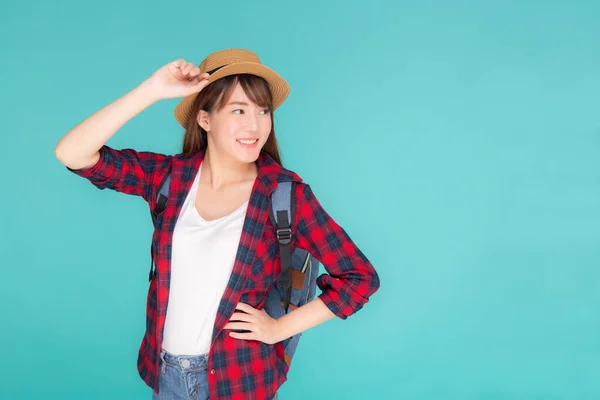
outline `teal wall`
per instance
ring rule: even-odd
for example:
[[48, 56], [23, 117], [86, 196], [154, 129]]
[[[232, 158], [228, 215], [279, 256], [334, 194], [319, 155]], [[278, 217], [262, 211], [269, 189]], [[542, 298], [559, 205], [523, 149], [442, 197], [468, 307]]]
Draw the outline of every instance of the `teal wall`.
[[[420, 1], [305, 1], [151, 2], [147, 1], [57, 2], [3, 2], [0, 18], [2, 57], [0, 76], [2, 203], [2, 278], [0, 284], [2, 322], [2, 399], [150, 399], [151, 391], [137, 376], [136, 359], [143, 332], [152, 221], [143, 199], [98, 189], [65, 169], [54, 156], [54, 146], [74, 125], [129, 91], [166, 63], [179, 57], [198, 63], [210, 52], [230, 47], [250, 48], [291, 83], [292, 93], [274, 116], [285, 164], [310, 183], [323, 206], [346, 230], [373, 263], [381, 276], [381, 289], [362, 310], [345, 321], [334, 319], [305, 333], [280, 397], [284, 399], [600, 399], [600, 158], [600, 49], [600, 2], [588, 1]], [[156, 103], [125, 125], [109, 142], [109, 146], [174, 154], [181, 150], [182, 131], [172, 115], [179, 98]]]

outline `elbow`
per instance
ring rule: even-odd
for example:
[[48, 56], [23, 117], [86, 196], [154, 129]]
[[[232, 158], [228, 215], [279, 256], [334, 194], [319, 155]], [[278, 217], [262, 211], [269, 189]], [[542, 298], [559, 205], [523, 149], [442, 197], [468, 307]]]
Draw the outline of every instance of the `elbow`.
[[55, 146], [54, 153], [55, 157], [62, 163], [65, 164], [63, 156], [61, 147], [60, 142]]
[[361, 274], [360, 277], [341, 279], [331, 277], [328, 275], [323, 275], [317, 280], [317, 284], [323, 293], [319, 296], [323, 301], [336, 316], [345, 319], [362, 309], [364, 305], [368, 302], [370, 298], [380, 287], [380, 279], [378, 274], [374, 270], [370, 272]]
[[369, 301], [370, 297], [378, 291], [380, 287], [380, 280], [379, 276], [377, 272], [373, 271], [371, 273], [364, 275], [360, 286], [362, 290], [355, 290], [356, 297], [355, 301], [358, 305], [359, 310], [361, 308]]
[[55, 146], [54, 153], [55, 157], [64, 165], [68, 167], [75, 168], [77, 167], [73, 161], [73, 157], [68, 155], [68, 153], [64, 145], [60, 142]]
[[371, 294], [375, 293], [380, 287], [380, 279], [378, 274], [375, 270], [371, 275], [371, 284], [372, 292]]
[[378, 291], [380, 287], [380, 279], [378, 274], [374, 269], [369, 273], [364, 275], [359, 286], [357, 288], [355, 285], [353, 292], [355, 296], [353, 296], [355, 310], [357, 311], [363, 307], [370, 299], [372, 295]]
[[95, 153], [88, 157], [84, 157], [80, 156], [76, 159], [74, 157], [70, 157], [65, 154], [64, 150], [62, 150], [59, 143], [55, 148], [55, 157], [65, 166], [69, 168], [74, 170], [85, 169], [91, 168], [97, 164], [101, 156], [100, 151], [96, 151]]
[[68, 152], [69, 154], [67, 143], [64, 136], [56, 143], [54, 150], [54, 154], [57, 159], [63, 164], [65, 165], [69, 162], [71, 157], [69, 157]]

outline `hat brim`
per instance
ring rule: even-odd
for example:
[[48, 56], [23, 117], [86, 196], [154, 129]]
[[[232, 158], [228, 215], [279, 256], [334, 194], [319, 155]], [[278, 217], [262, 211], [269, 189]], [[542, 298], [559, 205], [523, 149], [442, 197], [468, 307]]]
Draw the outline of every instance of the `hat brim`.
[[[290, 87], [286, 80], [281, 77], [278, 73], [262, 64], [251, 62], [240, 62], [228, 65], [218, 70], [209, 76], [208, 80], [209, 84], [219, 79], [230, 75], [239, 74], [251, 74], [261, 77], [267, 81], [273, 98], [273, 111], [280, 106], [290, 93]], [[186, 129], [190, 115], [191, 107], [199, 92], [196, 92], [191, 95], [184, 97], [176, 107], [174, 113], [176, 120]]]

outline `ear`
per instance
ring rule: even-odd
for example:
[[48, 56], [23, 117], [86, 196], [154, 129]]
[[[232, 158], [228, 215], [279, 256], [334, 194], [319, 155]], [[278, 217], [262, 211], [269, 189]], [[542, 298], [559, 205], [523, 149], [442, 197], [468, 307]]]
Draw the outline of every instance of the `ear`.
[[204, 110], [200, 110], [200, 111], [197, 116], [197, 122], [206, 132], [210, 131], [209, 114], [208, 112]]

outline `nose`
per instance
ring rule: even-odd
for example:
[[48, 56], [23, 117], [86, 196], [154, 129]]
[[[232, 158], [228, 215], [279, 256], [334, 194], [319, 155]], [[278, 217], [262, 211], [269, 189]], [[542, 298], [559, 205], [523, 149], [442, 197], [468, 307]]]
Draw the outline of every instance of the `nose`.
[[258, 130], [258, 116], [253, 114], [254, 113], [249, 113], [247, 119], [246, 118], [247, 125], [247, 129], [252, 132], [257, 132]]

